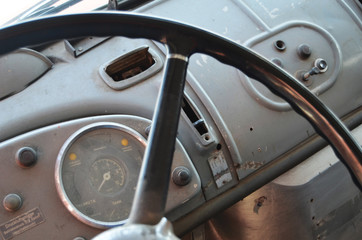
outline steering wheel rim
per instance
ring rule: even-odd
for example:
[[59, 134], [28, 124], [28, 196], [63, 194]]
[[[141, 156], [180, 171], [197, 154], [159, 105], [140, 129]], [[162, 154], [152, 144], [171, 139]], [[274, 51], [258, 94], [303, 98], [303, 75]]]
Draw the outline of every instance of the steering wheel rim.
[[[288, 102], [294, 110], [308, 120], [319, 134], [329, 142], [337, 155], [353, 174], [361, 187], [362, 183], [362, 151], [360, 145], [356, 142], [342, 122], [313, 94], [303, 85], [286, 72], [250, 50], [218, 35], [195, 27], [169, 20], [139, 14], [114, 12], [96, 12], [92, 13], [49, 17], [33, 20], [7, 27], [0, 31], [0, 55], [22, 47], [65, 38], [74, 38], [88, 36], [123, 36], [131, 38], [148, 38], [166, 44], [168, 49], [164, 78], [154, 113], [153, 122], [146, 151], [135, 198], [130, 217], [130, 222], [153, 225], [160, 221], [162, 217], [166, 200], [170, 170], [180, 111], [188, 59], [193, 53], [201, 53], [209, 55], [226, 64], [236, 67], [250, 77], [259, 81], [265, 85], [273, 92]], [[149, 197], [158, 198], [156, 206], [151, 206], [143, 200]], [[157, 171], [158, 180], [150, 184], [150, 178]], [[175, 109], [175, 113], [170, 114], [166, 109]]]

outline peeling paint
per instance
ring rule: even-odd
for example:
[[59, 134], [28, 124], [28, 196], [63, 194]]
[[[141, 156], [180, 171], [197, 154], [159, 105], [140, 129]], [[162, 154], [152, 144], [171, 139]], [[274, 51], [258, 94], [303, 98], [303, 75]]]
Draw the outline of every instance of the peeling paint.
[[316, 225], [317, 227], [321, 227], [325, 224], [329, 222], [334, 220], [336, 216], [336, 211], [332, 211], [329, 215], [325, 216], [324, 218], [319, 220], [320, 221], [317, 221]]
[[263, 162], [249, 161], [250, 162], [246, 162], [240, 165], [239, 163], [236, 167], [238, 169], [244, 170], [253, 169], [257, 169], [264, 165], [265, 164], [264, 160]]
[[264, 203], [267, 199], [267, 197], [263, 196], [260, 197], [254, 200], [255, 206], [254, 204], [253, 212], [257, 214], [258, 214], [259, 209], [261, 208], [259, 207], [262, 207]]

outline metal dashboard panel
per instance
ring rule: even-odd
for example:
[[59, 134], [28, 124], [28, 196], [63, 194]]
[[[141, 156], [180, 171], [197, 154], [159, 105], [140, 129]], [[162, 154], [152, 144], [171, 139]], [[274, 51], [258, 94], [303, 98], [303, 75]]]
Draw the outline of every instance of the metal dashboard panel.
[[[248, 22], [238, 25], [241, 29], [245, 29], [245, 34], [236, 32], [230, 33], [229, 37], [236, 41], [251, 46], [261, 54], [271, 59], [280, 55], [286, 55], [284, 64], [291, 75], [295, 75], [298, 70], [308, 70], [317, 56], [325, 58], [329, 61], [331, 67], [323, 74], [313, 76], [314, 85], [310, 86], [326, 105], [330, 107], [338, 116], [342, 117], [361, 106], [362, 102], [360, 78], [361, 70], [358, 66], [362, 56], [360, 52], [362, 39], [360, 21], [355, 21], [354, 14], [352, 10], [340, 6], [345, 6], [345, 1], [335, 2], [319, 1], [317, 6], [307, 1], [293, 1], [288, 4], [284, 4], [278, 1], [225, 1], [224, 5], [230, 8], [234, 3], [240, 10], [240, 15], [247, 15], [252, 21], [250, 26]], [[237, 167], [239, 179], [245, 177], [256, 169], [284, 153], [313, 134], [314, 130], [307, 122], [292, 111], [284, 111], [289, 109], [289, 105], [280, 101], [278, 97], [271, 93], [258, 83], [248, 84], [243, 74], [221, 64], [213, 58], [200, 54], [196, 54], [191, 57], [189, 68], [197, 83], [193, 84], [195, 92], [202, 98], [209, 111], [221, 130], [223, 125], [227, 126], [227, 140], [236, 144], [236, 155], [233, 150], [233, 157], [240, 156], [240, 160], [233, 160]], [[307, 60], [299, 59], [296, 51], [297, 45], [307, 40], [312, 41], [311, 46], [316, 55]], [[280, 53], [274, 50], [273, 43], [274, 38], [279, 39], [279, 34], [289, 40], [286, 53]], [[227, 20], [217, 19], [218, 30], [220, 25], [229, 26]], [[329, 12], [325, 14], [316, 10], [328, 5]], [[256, 89], [263, 92], [263, 96], [255, 94]], [[249, 31], [254, 31], [255, 35], [248, 38]], [[298, 8], [291, 7], [294, 3]], [[343, 18], [331, 16], [344, 16]]]
[[[331, 34], [324, 29], [312, 23], [295, 21], [296, 22], [288, 22], [276, 27], [273, 29], [247, 41], [245, 45], [258, 52], [271, 61], [277, 62], [285, 70], [307, 86], [312, 92], [318, 96], [322, 94], [330, 88], [336, 81], [342, 66], [342, 59], [341, 48]], [[248, 92], [254, 99], [258, 99], [261, 104], [274, 110], [283, 111], [290, 110], [291, 106], [273, 94], [264, 86], [240, 73], [240, 78]], [[302, 80], [302, 74], [311, 70], [314, 66], [314, 62], [320, 58], [324, 59], [328, 63], [328, 68], [325, 72], [311, 76], [308, 80]], [[303, 45], [309, 47], [309, 56], [302, 57], [298, 53], [298, 47]], [[284, 44], [283, 49], [276, 47], [278, 40]]]
[[[108, 115], [74, 120], [53, 125], [33, 131], [1, 143], [0, 146], [1, 156], [0, 160], [1, 164], [0, 173], [2, 177], [7, 180], [0, 183], [0, 197], [12, 193], [20, 195], [23, 201], [21, 208], [16, 211], [6, 211], [2, 206], [0, 209], [0, 225], [10, 220], [35, 208], [39, 209], [43, 216], [44, 222], [25, 232], [20, 234], [17, 239], [32, 239], [46, 232], [49, 239], [61, 239], [66, 231], [68, 236], [83, 236], [88, 239], [101, 231], [95, 228], [85, 225], [72, 216], [63, 205], [56, 191], [54, 175], [55, 161], [62, 145], [70, 135], [82, 127], [97, 122], [115, 122], [129, 127], [137, 131], [146, 138], [146, 128], [150, 125], [150, 121], [143, 118], [123, 115]], [[169, 187], [169, 192], [166, 209], [170, 213], [169, 218], [177, 218], [177, 214], [188, 211], [204, 202], [201, 191], [201, 184], [200, 179], [192, 163], [184, 149], [179, 142], [177, 142], [172, 169], [181, 166], [187, 167], [191, 173], [191, 182], [184, 186], [178, 186], [171, 179]], [[15, 157], [18, 150], [24, 146], [34, 148], [37, 154], [38, 159], [35, 165], [27, 168], [20, 167], [16, 162]], [[197, 199], [197, 201], [192, 201], [192, 199]]]
[[[185, 91], [193, 100], [215, 135], [215, 144], [203, 146], [197, 137], [190, 133], [189, 124], [183, 116], [180, 120], [179, 137], [194, 162], [200, 176], [202, 188], [206, 199], [211, 199], [237, 183], [237, 178], [242, 179], [260, 167], [281, 155], [312, 135], [314, 131], [308, 123], [292, 111], [285, 111], [267, 106], [256, 96], [249, 93], [244, 82], [240, 81], [241, 74], [205, 55], [195, 54], [190, 59], [189, 69]], [[205, 0], [196, 1], [184, 0], [180, 5], [178, 1], [157, 1], [153, 4], [143, 6], [138, 11], [174, 19], [200, 26], [225, 36], [240, 44], [249, 44], [264, 55], [264, 42], [251, 42], [261, 36], [273, 36], [273, 29], [279, 29], [287, 37], [300, 31], [306, 31], [314, 23], [310, 37], [321, 40], [314, 48], [318, 49], [319, 45], [332, 40], [332, 45], [323, 46], [323, 52], [327, 52], [331, 68], [336, 67], [334, 71], [322, 76], [337, 78], [321, 96], [322, 100], [339, 116], [344, 116], [362, 105], [362, 85], [360, 84], [362, 52], [361, 22], [359, 16], [347, 1], [330, 1], [326, 0], [315, 2], [300, 0], [291, 2], [259, 0], [255, 1], [225, 0], [212, 2]], [[114, 37], [76, 59], [65, 50], [63, 43], [55, 43], [41, 53], [59, 60], [49, 72], [22, 92], [0, 102], [1, 115], [0, 120], [1, 140], [5, 140], [28, 131], [66, 120], [89, 116], [117, 113], [121, 113], [151, 118], [162, 76], [160, 72], [137, 84], [120, 92], [110, 88], [103, 82], [98, 73], [99, 67], [106, 62], [145, 44], [151, 47], [163, 58], [162, 51], [152, 42], [142, 39], [132, 40], [120, 37]], [[45, 215], [45, 222], [30, 231], [39, 238], [44, 229], [54, 229], [49, 238], [56, 239], [65, 231], [75, 237], [80, 233], [92, 236], [99, 232], [78, 222], [73, 222], [74, 218], [66, 210], [58, 215], [63, 221], [56, 221], [49, 217], [48, 213], [63, 207], [57, 196], [52, 182], [44, 182], [43, 179], [53, 179], [53, 156], [56, 156], [60, 147], [59, 139], [65, 140], [77, 127], [65, 133], [62, 127], [49, 138], [39, 138], [48, 148], [37, 147], [39, 157], [43, 159], [34, 168], [26, 169], [19, 168], [14, 161], [14, 154], [19, 147], [9, 146], [1, 157], [3, 175], [6, 174], [9, 185], [0, 188], [1, 195], [7, 194], [7, 187], [18, 186], [11, 191], [21, 194], [24, 189], [33, 191], [23, 195], [25, 199], [33, 198], [32, 203], [24, 201], [23, 209], [31, 210], [37, 203]], [[222, 162], [222, 170], [229, 168], [233, 181], [218, 190], [215, 184], [208, 161], [218, 142], [222, 143], [226, 164]], [[293, 59], [286, 68], [293, 75], [301, 63], [305, 69], [310, 62]], [[302, 23], [303, 28], [293, 28], [291, 32], [281, 27], [286, 22]], [[185, 204], [186, 210], [203, 203], [204, 199], [199, 193], [192, 205]], [[1, 209], [0, 216], [11, 220], [15, 215]], [[34, 146], [33, 141], [27, 140], [20, 145]], [[174, 216], [185, 214], [185, 211], [175, 209]], [[331, 38], [317, 35], [322, 31], [329, 34]], [[279, 100], [274, 96], [268, 95], [268, 98]], [[92, 122], [97, 118], [90, 118], [88, 123]], [[328, 11], [321, 11], [324, 7], [328, 7]], [[11, 170], [15, 170], [16, 174], [11, 175]], [[327, 77], [321, 82], [329, 82]], [[251, 199], [253, 208], [256, 203]], [[103, 119], [110, 121], [110, 116]], [[313, 217], [306, 213], [308, 219]], [[295, 203], [287, 201], [291, 206]]]
[[7, 55], [0, 57], [0, 73], [1, 77], [0, 84], [0, 101], [8, 97], [21, 91], [31, 84], [39, 78], [49, 70], [53, 65], [53, 64], [47, 57], [40, 53], [31, 49], [26, 48], [22, 48]]
[[[158, 73], [146, 80], [120, 93], [109, 88], [100, 78], [97, 71], [102, 64], [142, 45], [150, 45], [162, 58], [162, 53], [152, 42], [143, 40], [133, 40], [116, 37], [109, 40], [76, 59], [67, 53], [62, 43], [55, 44], [43, 51], [44, 55], [55, 56], [62, 61], [54, 65], [53, 69], [38, 81], [35, 86], [31, 86], [24, 91], [0, 103], [0, 107], [3, 111], [0, 120], [2, 128], [1, 139], [5, 139], [20, 133], [43, 126], [68, 119], [101, 114], [123, 113], [151, 118], [162, 73]], [[315, 22], [324, 31], [329, 33], [340, 47], [343, 65], [337, 79], [328, 90], [321, 95], [322, 100], [341, 117], [362, 105], [361, 85], [357, 76], [361, 76], [361, 70], [356, 66], [361, 59], [361, 54], [355, 50], [361, 48], [360, 24], [346, 6], [344, 2], [318, 1], [318, 7], [327, 6], [330, 11], [345, 18], [333, 18], [333, 23], [329, 21], [330, 17], [321, 13], [316, 13], [316, 5], [306, 1], [293, 1], [287, 6], [281, 2], [255, 1], [218, 1], [211, 5], [206, 1], [186, 1], [175, 9], [173, 1], [160, 1], [141, 7], [138, 11], [176, 19], [206, 28], [244, 44], [261, 35], [269, 32], [286, 22]], [[308, 123], [292, 112], [279, 112], [265, 106], [259, 98], [251, 95], [240, 80], [240, 74], [232, 68], [228, 67], [205, 55], [196, 54], [190, 58], [189, 72], [193, 77], [188, 78], [189, 84], [204, 107], [202, 115], [210, 115], [228, 145], [233, 161], [237, 168], [239, 178], [243, 178], [259, 167], [274, 159], [310, 136], [314, 131]], [[297, 12], [293, 5], [303, 5], [304, 12]], [[298, 63], [292, 62], [291, 69], [298, 69]], [[335, 58], [331, 52], [328, 58]], [[27, 124], [23, 124], [23, 119], [27, 119]], [[323, 39], [320, 45], [329, 40]], [[290, 135], [294, 137], [285, 142]], [[64, 91], [68, 97], [62, 96]], [[285, 31], [286, 35], [293, 34]], [[337, 62], [333, 66], [339, 67]]]
[[[360, 190], [354, 183], [348, 171], [335, 155], [332, 149], [328, 146], [310, 157], [301, 164], [282, 175], [270, 183], [264, 186], [213, 219], [208, 224], [206, 239], [214, 240], [219, 239], [265, 239], [276, 240], [281, 238], [302, 240], [307, 239], [321, 239], [336, 240], [344, 239], [357, 240], [362, 238], [362, 211], [362, 194]], [[362, 144], [362, 124], [352, 131], [357, 140]], [[228, 226], [226, 232], [224, 226]]]

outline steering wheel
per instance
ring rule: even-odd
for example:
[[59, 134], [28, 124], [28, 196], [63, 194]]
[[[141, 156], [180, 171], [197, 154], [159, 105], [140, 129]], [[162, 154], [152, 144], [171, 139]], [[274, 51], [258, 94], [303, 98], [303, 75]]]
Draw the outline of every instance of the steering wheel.
[[[272, 92], [281, 97], [291, 105], [294, 110], [309, 121], [318, 133], [330, 143], [337, 155], [353, 174], [358, 185], [362, 186], [362, 151], [360, 146], [353, 138], [350, 133], [340, 120], [314, 95], [305, 87], [286, 72], [259, 55], [250, 50], [227, 39], [199, 28], [173, 21], [144, 15], [115, 12], [95, 12], [93, 13], [48, 17], [29, 21], [3, 28], [0, 32], [0, 55], [7, 53], [21, 47], [67, 38], [74, 38], [88, 36], [123, 36], [131, 38], [148, 38], [165, 44], [168, 50], [162, 84], [154, 113], [151, 129], [135, 196], [129, 220], [128, 228], [120, 227], [109, 230], [100, 235], [95, 239], [115, 239], [126, 236], [132, 239], [142, 239], [143, 234], [152, 234], [157, 237], [174, 238], [170, 226], [163, 220], [169, 180], [169, 176], [173, 155], [188, 62], [189, 57], [195, 53], [201, 53], [209, 55], [223, 63], [236, 67], [250, 77], [259, 81], [269, 88]], [[258, 179], [265, 183], [280, 175], [283, 172], [273, 171], [266, 167]], [[226, 200], [223, 209], [238, 200]], [[199, 223], [204, 219], [200, 218], [193, 221], [189, 227]]]

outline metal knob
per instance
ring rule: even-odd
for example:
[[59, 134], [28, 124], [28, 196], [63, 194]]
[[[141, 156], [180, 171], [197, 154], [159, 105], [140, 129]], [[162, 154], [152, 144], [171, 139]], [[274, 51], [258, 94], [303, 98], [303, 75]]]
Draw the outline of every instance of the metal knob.
[[311, 55], [312, 51], [311, 47], [307, 44], [302, 44], [298, 46], [297, 51], [298, 54], [300, 58], [305, 59], [309, 57]]
[[37, 160], [37, 154], [35, 150], [33, 148], [29, 147], [24, 147], [20, 149], [19, 149], [16, 155], [16, 162], [22, 167], [29, 167], [35, 164]]
[[16, 211], [21, 208], [23, 202], [21, 197], [17, 194], [12, 193], [12, 194], [7, 194], [3, 200], [3, 205], [6, 210], [11, 212]]

